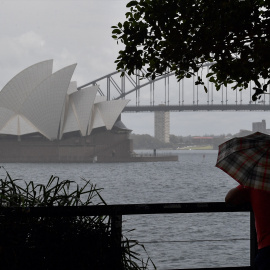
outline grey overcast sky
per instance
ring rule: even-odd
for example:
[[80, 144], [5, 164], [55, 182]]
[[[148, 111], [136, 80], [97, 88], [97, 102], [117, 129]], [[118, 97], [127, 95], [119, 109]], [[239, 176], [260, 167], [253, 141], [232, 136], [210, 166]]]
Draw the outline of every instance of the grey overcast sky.
[[[111, 26], [125, 19], [126, 5], [129, 0], [90, 0], [86, 1], [74, 0], [31, 0], [27, 1], [21, 0], [0, 1], [0, 65], [1, 69], [0, 84], [1, 90], [11, 78], [24, 69], [36, 63], [49, 59], [54, 59], [54, 71], [77, 62], [77, 66], [72, 80], [76, 81], [79, 86], [115, 71], [116, 66], [114, 62], [121, 47], [111, 37]], [[236, 133], [241, 129], [251, 129], [253, 122], [259, 122], [265, 118], [268, 127], [270, 127], [269, 112], [196, 112], [182, 113], [171, 113], [171, 134], [180, 135], [195, 135]], [[137, 134], [154, 134], [154, 113], [122, 113], [122, 119], [126, 126], [131, 129]], [[156, 102], [162, 102], [164, 93], [156, 96]], [[175, 95], [178, 90], [170, 90], [175, 91]], [[141, 92], [142, 97], [145, 94]]]

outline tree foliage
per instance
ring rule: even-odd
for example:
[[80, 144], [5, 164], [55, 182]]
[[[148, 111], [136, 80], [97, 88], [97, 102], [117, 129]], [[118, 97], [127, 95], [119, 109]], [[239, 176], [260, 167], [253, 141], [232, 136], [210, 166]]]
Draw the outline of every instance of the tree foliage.
[[133, 145], [134, 149], [156, 149], [169, 148], [173, 148], [173, 144], [161, 142], [161, 141], [153, 137], [148, 134], [141, 134], [143, 135], [137, 134], [131, 134], [130, 137], [133, 141]]
[[[270, 81], [270, 1], [260, 0], [142, 0], [138, 1], [130, 1], [127, 5], [126, 20], [112, 27], [113, 38], [125, 45], [124, 49], [119, 51], [119, 55], [116, 61], [118, 70], [124, 70], [133, 75], [135, 70], [145, 68], [146, 72], [143, 76], [153, 79], [167, 72], [174, 72], [178, 80], [196, 75], [200, 68], [206, 65], [210, 65], [208, 74], [209, 80], [214, 83], [217, 90], [223, 85], [231, 85], [233, 89], [246, 89], [251, 80], [256, 84], [253, 100], [266, 91]], [[196, 84], [204, 84], [202, 77], [198, 75]]]

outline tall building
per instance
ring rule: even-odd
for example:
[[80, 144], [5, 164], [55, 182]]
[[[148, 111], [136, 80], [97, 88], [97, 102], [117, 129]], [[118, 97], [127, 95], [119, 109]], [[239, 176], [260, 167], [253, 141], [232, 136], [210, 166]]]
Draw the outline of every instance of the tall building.
[[253, 122], [252, 125], [252, 131], [254, 132], [258, 132], [267, 133], [266, 126], [266, 122], [267, 121], [263, 120], [260, 122]]
[[[168, 111], [156, 111], [155, 114], [155, 138], [161, 141], [161, 142], [168, 143], [170, 142], [170, 112]], [[158, 105], [161, 106], [163, 105]]]

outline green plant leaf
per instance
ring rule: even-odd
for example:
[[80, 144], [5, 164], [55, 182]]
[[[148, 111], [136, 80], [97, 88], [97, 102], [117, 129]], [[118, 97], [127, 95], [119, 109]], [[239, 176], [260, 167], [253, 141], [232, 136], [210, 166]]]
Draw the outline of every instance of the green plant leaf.
[[133, 7], [131, 6], [135, 6], [139, 3], [136, 1], [131, 1], [125, 6], [128, 8]]

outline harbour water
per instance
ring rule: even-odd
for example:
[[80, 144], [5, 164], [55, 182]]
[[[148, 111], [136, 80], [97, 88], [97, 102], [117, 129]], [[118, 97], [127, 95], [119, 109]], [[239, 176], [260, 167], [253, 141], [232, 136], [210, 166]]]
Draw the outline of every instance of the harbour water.
[[[61, 180], [69, 179], [80, 183], [82, 178], [89, 179], [98, 187], [103, 188], [101, 195], [108, 204], [178, 203], [185, 202], [223, 202], [226, 194], [229, 189], [236, 186], [236, 182], [215, 166], [217, 151], [212, 150], [204, 151], [197, 150], [191, 151], [176, 150], [169, 153], [179, 155], [178, 162], [114, 163], [101, 164], [99, 163], [83, 164], [2, 164], [13, 178], [22, 179], [26, 181], [32, 180], [41, 183], [46, 183], [51, 175], [59, 176]], [[210, 213], [208, 214], [172, 214], [124, 216], [123, 230], [125, 235], [130, 239], [135, 239], [142, 243], [158, 269], [176, 269], [186, 268], [240, 266], [249, 265], [250, 250], [249, 245], [249, 213]], [[147, 257], [142, 248], [140, 252], [145, 259]], [[146, 154], [147, 150], [135, 152]], [[164, 154], [164, 151], [157, 151], [157, 154]]]

